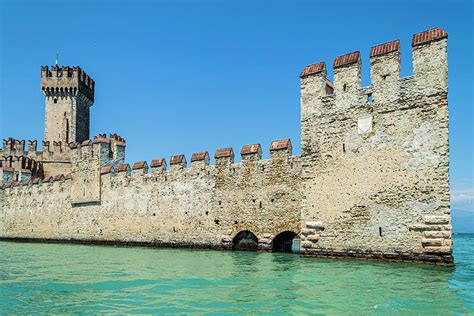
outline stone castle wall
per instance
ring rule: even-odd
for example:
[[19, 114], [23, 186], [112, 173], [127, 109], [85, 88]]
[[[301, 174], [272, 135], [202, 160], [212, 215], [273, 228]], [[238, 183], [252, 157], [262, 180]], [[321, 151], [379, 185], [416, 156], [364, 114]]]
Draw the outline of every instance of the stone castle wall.
[[[190, 168], [186, 168], [182, 162], [171, 165], [169, 171], [163, 168], [166, 163], [152, 165], [149, 173], [147, 164], [143, 162], [134, 164], [133, 175], [128, 165], [118, 164], [112, 166], [108, 163], [100, 169], [99, 181], [88, 181], [100, 165], [99, 143], [93, 147], [86, 144], [78, 148], [81, 161], [89, 160], [87, 164], [73, 169], [72, 178], [58, 177], [42, 182], [12, 185], [4, 190], [1, 195], [2, 212], [0, 222], [0, 233], [2, 237], [12, 238], [140, 242], [167, 245], [224, 248], [231, 248], [233, 239], [238, 232], [249, 230], [257, 236], [259, 249], [271, 249], [271, 240], [282, 231], [300, 232], [300, 161], [286, 149], [273, 151], [271, 159], [263, 161], [258, 153], [244, 154], [242, 163], [233, 163], [231, 156], [216, 158], [216, 166], [209, 165], [205, 160], [192, 161]], [[74, 198], [77, 191], [84, 194], [84, 200]], [[83, 155], [81, 151], [91, 152], [93, 157]], [[95, 185], [99, 185], [99, 196], [96, 195]]]
[[293, 156], [290, 140], [272, 142], [269, 160], [262, 160], [260, 144], [245, 146], [241, 149], [242, 162], [234, 163], [233, 149], [225, 148], [215, 152], [215, 165], [210, 165], [208, 152], [193, 154], [189, 169], [184, 155], [173, 156], [167, 165], [165, 159], [135, 163], [132, 168], [125, 164], [125, 140], [114, 134], [108, 138], [104, 135], [66, 146], [53, 142], [56, 149], [37, 151], [34, 145], [21, 155], [20, 145], [6, 142], [0, 154], [5, 157], [28, 157], [36, 159], [44, 168], [44, 177], [27, 177], [22, 181], [4, 180], [15, 171], [10, 166], [2, 169], [4, 182], [0, 195], [0, 237], [17, 239], [72, 240], [103, 242], [135, 242], [160, 245], [222, 248], [231, 249], [242, 232], [253, 232], [259, 250], [271, 250], [280, 234], [289, 231], [301, 239], [300, 253], [307, 255], [328, 256], [348, 256], [452, 263], [451, 219], [450, 212], [447, 83], [447, 34], [438, 28], [413, 35], [413, 76], [400, 78], [400, 41], [395, 41], [372, 47], [370, 54], [371, 86], [361, 87], [361, 53], [355, 52], [337, 57], [334, 62], [334, 85], [328, 81], [325, 62], [308, 65], [301, 74], [301, 157]]

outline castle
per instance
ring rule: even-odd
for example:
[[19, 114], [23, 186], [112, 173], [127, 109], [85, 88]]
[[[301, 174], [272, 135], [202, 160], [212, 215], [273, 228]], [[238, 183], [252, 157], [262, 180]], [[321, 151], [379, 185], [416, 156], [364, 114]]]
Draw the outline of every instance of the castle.
[[41, 89], [46, 98], [45, 132], [41, 151], [37, 151], [37, 141], [29, 141], [25, 151], [25, 140], [5, 139], [1, 151], [0, 238], [4, 240], [60, 241], [205, 248], [289, 251], [324, 257], [358, 257], [453, 264], [449, 178], [447, 33], [437, 28], [413, 35], [412, 43], [413, 76], [400, 78], [400, 44], [398, 40], [372, 47], [370, 51], [371, 85], [361, 87], [361, 60], [359, 51], [337, 57], [334, 61], [334, 83], [328, 82], [325, 62], [308, 65], [301, 73], [301, 156], [293, 156], [290, 139], [274, 141], [270, 147], [270, 159], [262, 161], [262, 147], [258, 144], [242, 146], [240, 163], [234, 163], [234, 149], [225, 147], [214, 152], [215, 164], [211, 166], [208, 151], [192, 154], [189, 168], [185, 155], [171, 156], [168, 167], [165, 158], [125, 165], [126, 140], [115, 134], [89, 137], [89, 110], [94, 101], [95, 82], [79, 67], [41, 67]]

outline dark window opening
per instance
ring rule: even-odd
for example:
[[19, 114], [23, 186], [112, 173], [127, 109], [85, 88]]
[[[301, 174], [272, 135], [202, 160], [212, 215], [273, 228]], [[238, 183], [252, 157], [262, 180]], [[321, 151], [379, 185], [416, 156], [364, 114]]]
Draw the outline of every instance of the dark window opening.
[[271, 199], [272, 204], [274, 201], [274, 199]]
[[57, 99], [55, 97], [54, 102], [56, 105], [57, 103]]
[[156, 213], [153, 213], [152, 216], [156, 216]]
[[347, 89], [347, 84], [344, 84], [343, 87], [343, 88], [344, 93]]
[[262, 208], [262, 202], [260, 200], [259, 207], [260, 208]]
[[207, 211], [206, 210], [205, 215], [208, 215], [210, 213]]
[[367, 96], [367, 100], [368, 104], [371, 104], [373, 100], [372, 95], [373, 94], [368, 94]]
[[220, 223], [219, 219], [215, 219], [214, 221], [216, 225], [219, 225], [219, 221]]
[[66, 144], [69, 144], [69, 121], [70, 120], [66, 119]]
[[379, 227], [379, 236], [382, 236], [382, 229], [383, 228]]
[[239, 221], [234, 221], [234, 225], [235, 223], [237, 226], [238, 222]]
[[388, 81], [388, 79], [389, 75], [386, 75], [382, 76], [382, 78], [384, 83]]
[[345, 147], [345, 143], [344, 144], [343, 142], [342, 147], [344, 154], [346, 151]]
[[222, 202], [220, 201], [217, 203], [220, 205], [222, 205]]

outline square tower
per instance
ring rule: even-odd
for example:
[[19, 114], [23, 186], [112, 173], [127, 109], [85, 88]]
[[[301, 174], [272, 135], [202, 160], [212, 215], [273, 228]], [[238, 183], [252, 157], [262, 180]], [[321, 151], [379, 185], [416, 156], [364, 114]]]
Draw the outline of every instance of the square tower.
[[61, 67], [53, 66], [50, 71], [47, 66], [41, 67], [41, 89], [46, 98], [45, 123], [45, 128], [44, 141], [60, 141], [66, 144], [73, 142], [80, 142], [89, 139], [90, 121], [90, 108], [94, 101], [94, 88], [95, 82], [79, 67]]

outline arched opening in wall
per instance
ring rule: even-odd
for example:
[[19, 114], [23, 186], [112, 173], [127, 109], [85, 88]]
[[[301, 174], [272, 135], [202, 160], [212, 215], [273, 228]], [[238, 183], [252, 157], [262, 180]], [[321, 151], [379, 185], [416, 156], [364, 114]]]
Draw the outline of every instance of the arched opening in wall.
[[297, 235], [297, 234], [291, 231], [284, 231], [275, 236], [272, 243], [272, 251], [275, 252], [292, 252], [292, 244], [293, 240]]
[[257, 251], [258, 247], [258, 240], [256, 236], [256, 235], [249, 231], [241, 231], [233, 238], [232, 245], [232, 250], [251, 251]]

